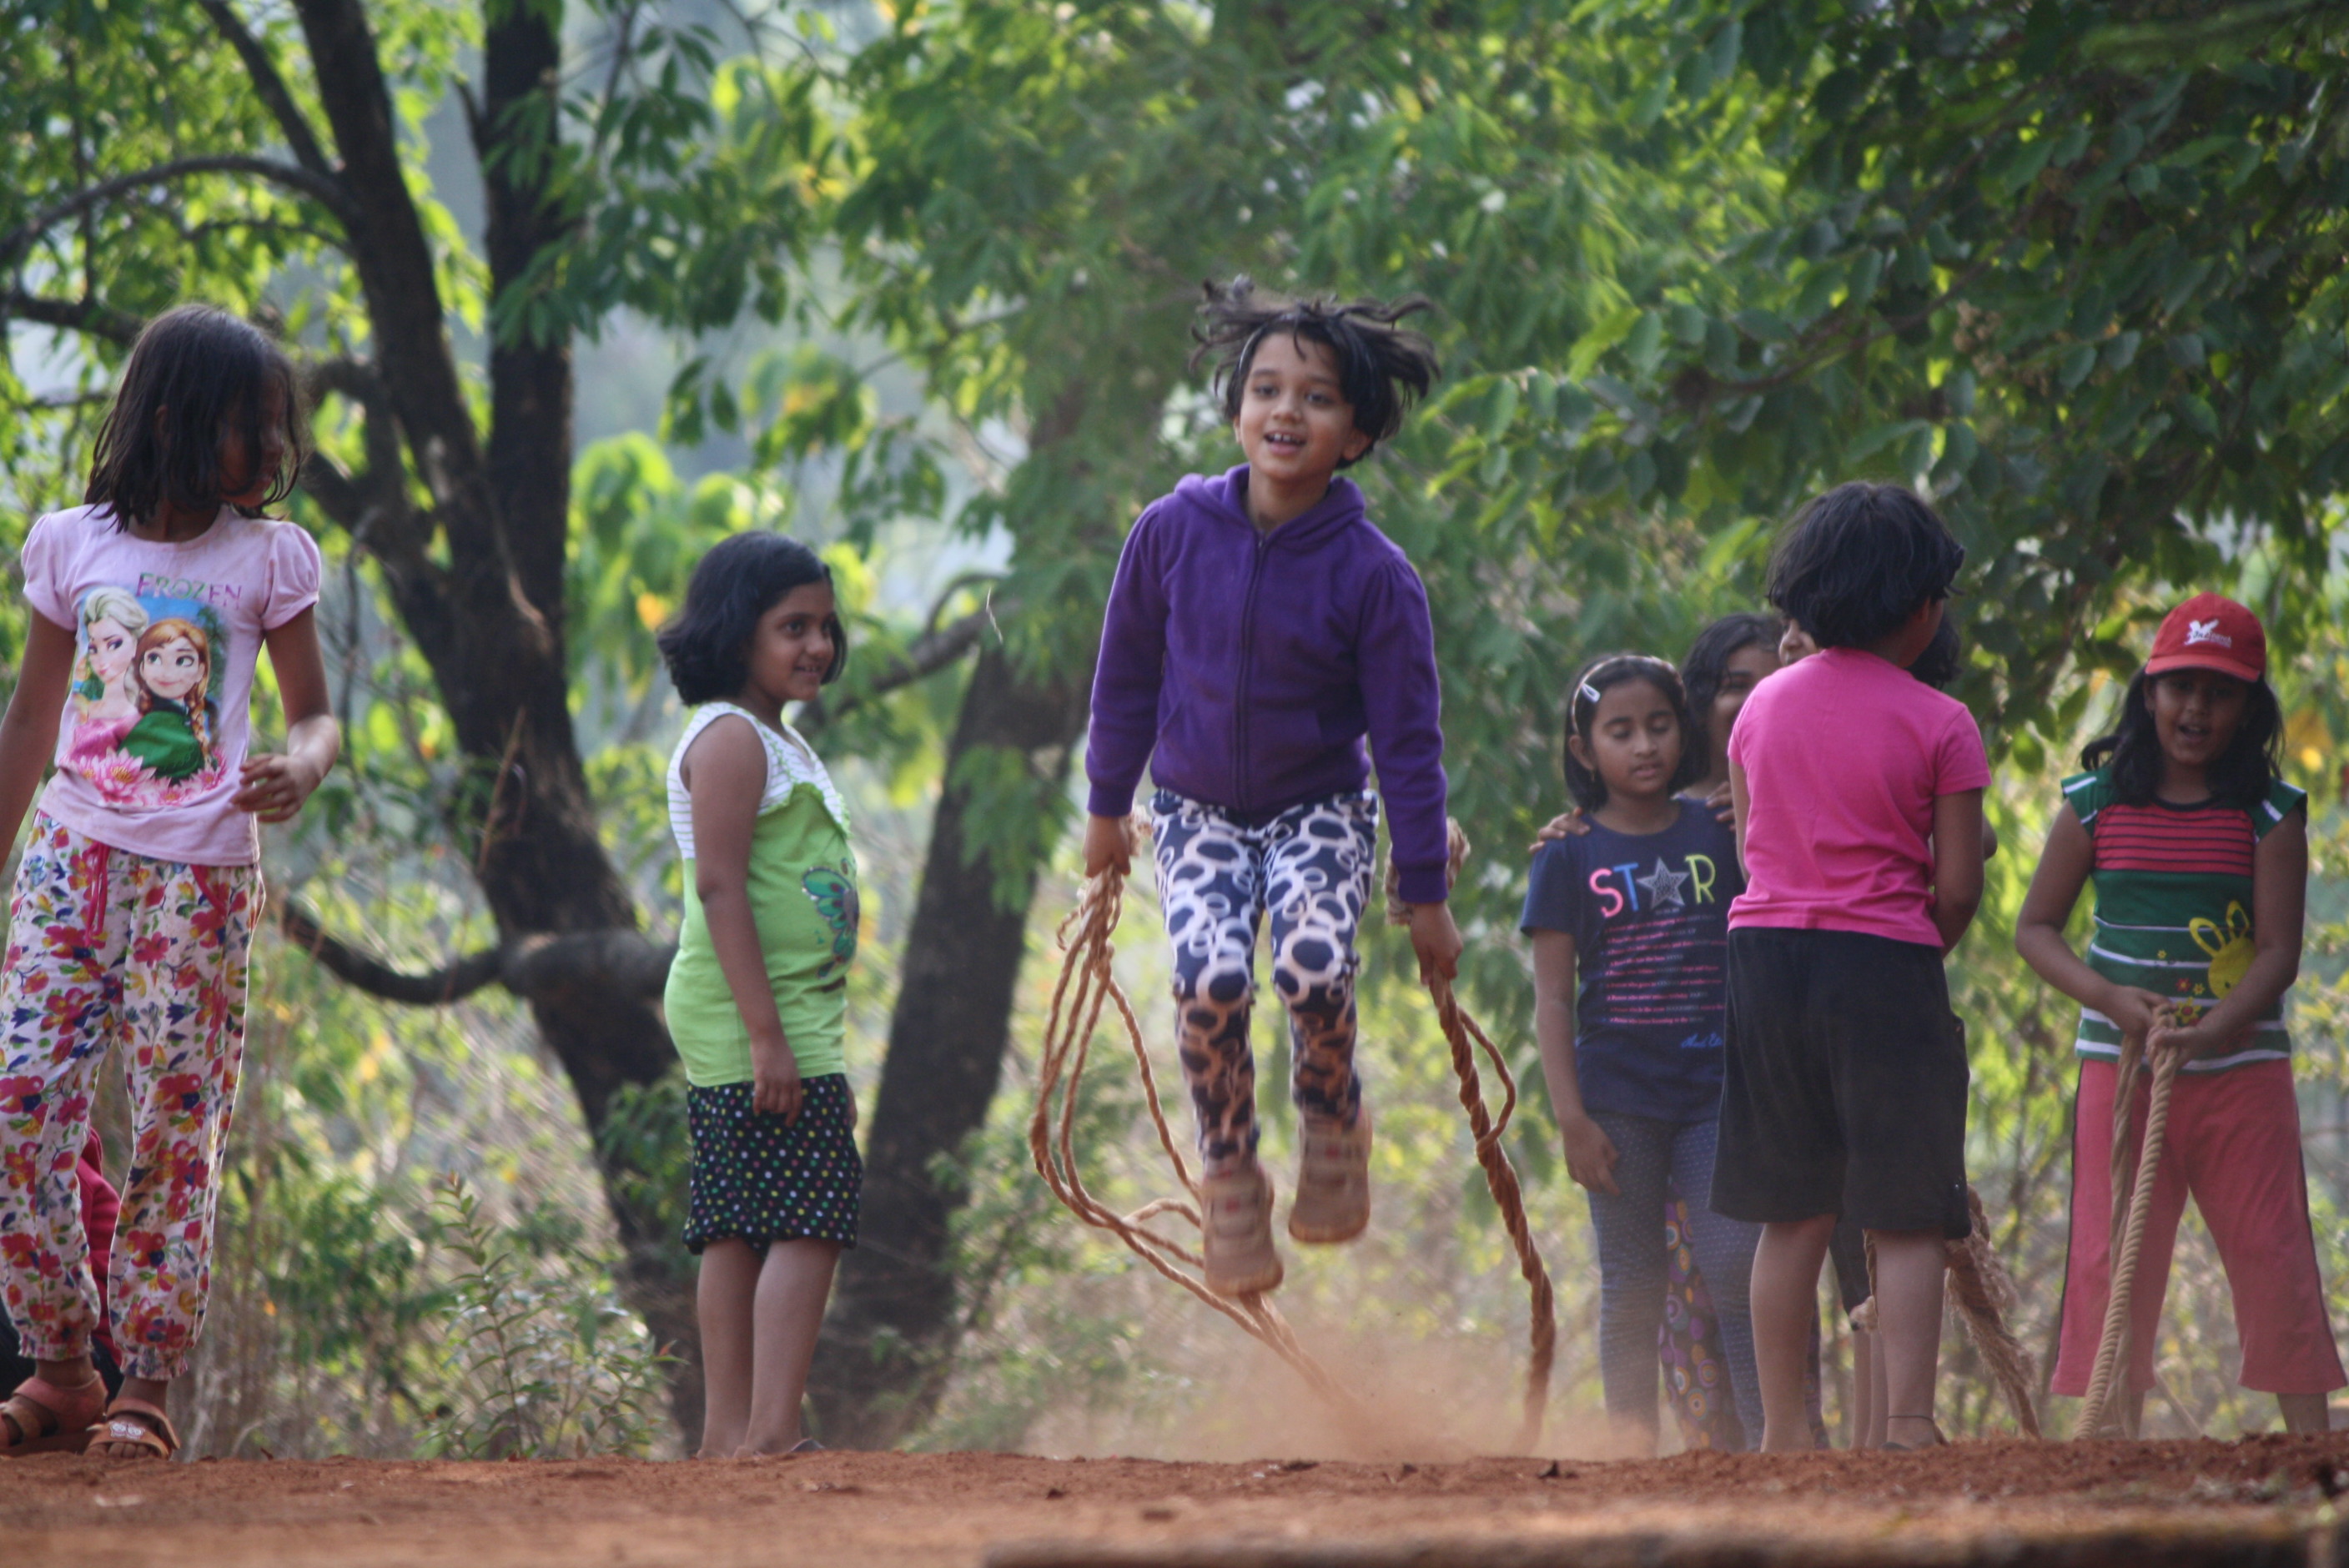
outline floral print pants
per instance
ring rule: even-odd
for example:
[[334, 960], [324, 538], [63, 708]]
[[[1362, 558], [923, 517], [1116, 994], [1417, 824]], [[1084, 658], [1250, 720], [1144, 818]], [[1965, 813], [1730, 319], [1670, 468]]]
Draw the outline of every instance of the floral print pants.
[[217, 1177], [241, 1067], [251, 933], [264, 899], [259, 869], [165, 862], [103, 845], [36, 813], [17, 872], [0, 995], [0, 1288], [27, 1357], [64, 1360], [87, 1354], [100, 1307], [81, 1221], [74, 1166], [87, 1137], [97, 1076], [110, 1051], [119, 1051], [128, 1085], [135, 1137], [106, 1294], [124, 1373], [156, 1379], [181, 1376], [200, 1333], [208, 1289]]

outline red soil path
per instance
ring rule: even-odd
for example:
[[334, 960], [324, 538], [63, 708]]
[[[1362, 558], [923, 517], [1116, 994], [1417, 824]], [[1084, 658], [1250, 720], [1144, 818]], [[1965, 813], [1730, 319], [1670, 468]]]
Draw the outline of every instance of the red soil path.
[[2349, 1432], [2328, 1437], [2134, 1444], [1971, 1443], [1920, 1454], [1706, 1455], [1616, 1463], [1506, 1458], [1434, 1464], [1282, 1461], [1218, 1464], [978, 1455], [829, 1454], [714, 1463], [249, 1461], [134, 1466], [53, 1455], [0, 1464], [0, 1551], [8, 1562], [183, 1568], [201, 1563], [576, 1565], [898, 1564], [1056, 1568], [1094, 1563], [1335, 1568], [1336, 1564], [1647, 1564], [1651, 1568], [1772, 1568], [1780, 1564], [2125, 1564], [2137, 1568], [2220, 1563], [2349, 1568], [2337, 1519], [2349, 1511]]

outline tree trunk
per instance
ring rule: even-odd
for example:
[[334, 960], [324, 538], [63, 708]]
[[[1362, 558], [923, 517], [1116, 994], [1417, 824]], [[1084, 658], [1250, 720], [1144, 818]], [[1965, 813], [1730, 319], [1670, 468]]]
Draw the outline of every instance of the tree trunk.
[[1040, 810], [1049, 810], [1064, 788], [1072, 747], [1085, 727], [1089, 682], [1083, 670], [1042, 682], [1022, 676], [999, 647], [987, 649], [975, 665], [946, 759], [946, 775], [901, 967], [900, 988], [868, 1142], [859, 1246], [845, 1256], [810, 1385], [824, 1441], [838, 1447], [887, 1448], [918, 1427], [936, 1406], [957, 1328], [948, 1220], [964, 1197], [960, 1183], [939, 1171], [983, 1124], [999, 1078], [1037, 873], [1032, 866], [1005, 881], [993, 858], [968, 847], [974, 800], [964, 765], [990, 748], [1024, 753]]
[[[397, 456], [372, 446], [367, 512], [340, 518], [379, 562], [406, 628], [431, 668], [471, 772], [450, 812], [504, 943], [547, 934], [636, 931], [635, 901], [604, 849], [571, 719], [564, 629], [573, 382], [568, 332], [498, 335], [490, 355], [492, 429], [483, 442], [462, 394], [428, 242], [405, 184], [377, 44], [359, 0], [298, 0], [304, 29], [356, 213], [351, 250], [367, 299], [381, 394], [369, 419], [394, 421], [436, 504], [429, 519], [407, 506]], [[493, 312], [550, 248], [567, 243], [570, 218], [556, 197], [555, 131], [562, 5], [492, 5], [484, 32], [481, 103], [471, 128], [484, 173]], [[572, 966], [525, 991], [537, 1028], [575, 1089], [590, 1133], [601, 1130], [617, 1089], [658, 1081], [677, 1061], [662, 1019], [643, 987], [588, 966]], [[626, 1254], [617, 1284], [657, 1342], [675, 1347], [672, 1407], [685, 1431], [698, 1431], [702, 1403], [697, 1326], [688, 1285], [670, 1271], [657, 1221], [631, 1202], [598, 1142], [606, 1195]], [[448, 546], [445, 567], [429, 547], [436, 523]]]

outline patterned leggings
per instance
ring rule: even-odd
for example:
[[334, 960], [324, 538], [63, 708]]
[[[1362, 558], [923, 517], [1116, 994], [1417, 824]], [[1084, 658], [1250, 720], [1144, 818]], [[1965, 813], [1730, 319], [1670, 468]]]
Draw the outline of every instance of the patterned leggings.
[[1735, 1407], [1751, 1442], [1758, 1441], [1762, 1418], [1749, 1305], [1749, 1276], [1760, 1226], [1715, 1215], [1707, 1208], [1717, 1142], [1717, 1120], [1675, 1123], [1606, 1110], [1591, 1113], [1619, 1153], [1613, 1174], [1621, 1194], [1587, 1193], [1597, 1237], [1600, 1280], [1599, 1352], [1606, 1406], [1610, 1418], [1654, 1429], [1658, 1420], [1658, 1334], [1664, 1316], [1668, 1264], [1665, 1230], [1668, 1188], [1688, 1198], [1690, 1248], [1710, 1294]]
[[75, 1165], [87, 1139], [96, 1075], [110, 1051], [119, 1051], [129, 1085], [134, 1142], [106, 1292], [125, 1374], [162, 1379], [181, 1376], [200, 1332], [208, 1289], [216, 1180], [241, 1067], [250, 936], [264, 897], [258, 869], [164, 862], [98, 843], [36, 814], [18, 870], [0, 998], [0, 1292], [28, 1357], [65, 1360], [88, 1353], [100, 1305], [80, 1215]]
[[1378, 810], [1376, 797], [1362, 791], [1300, 804], [1257, 825], [1243, 825], [1218, 809], [1161, 790], [1152, 801], [1159, 897], [1174, 958], [1179, 1055], [1198, 1124], [1198, 1146], [1211, 1171], [1244, 1163], [1256, 1150], [1255, 1072], [1248, 1034], [1255, 985], [1253, 957], [1259, 924], [1270, 913], [1274, 983], [1288, 1008], [1293, 1057], [1292, 1098], [1309, 1122], [1350, 1127], [1360, 1115], [1361, 1084], [1353, 1065], [1356, 1032], [1354, 941], [1371, 883]]

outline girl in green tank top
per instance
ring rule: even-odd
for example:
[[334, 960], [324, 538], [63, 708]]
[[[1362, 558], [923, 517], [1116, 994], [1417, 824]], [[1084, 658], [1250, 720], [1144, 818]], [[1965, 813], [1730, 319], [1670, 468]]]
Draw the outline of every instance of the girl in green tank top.
[[750, 532], [722, 542], [695, 569], [682, 611], [657, 639], [681, 697], [696, 707], [669, 766], [671, 822], [686, 868], [685, 918], [664, 998], [667, 1021], [686, 1068], [693, 1156], [687, 1245], [702, 1256], [698, 1301], [707, 1396], [700, 1458], [744, 1455], [815, 1446], [800, 1429], [800, 1407], [840, 1249], [854, 1244], [861, 1172], [843, 1048], [846, 975], [857, 941], [859, 902], [845, 810], [823, 763], [781, 717], [785, 704], [811, 700], [842, 670], [847, 650], [827, 567], [807, 548], [774, 533]]

